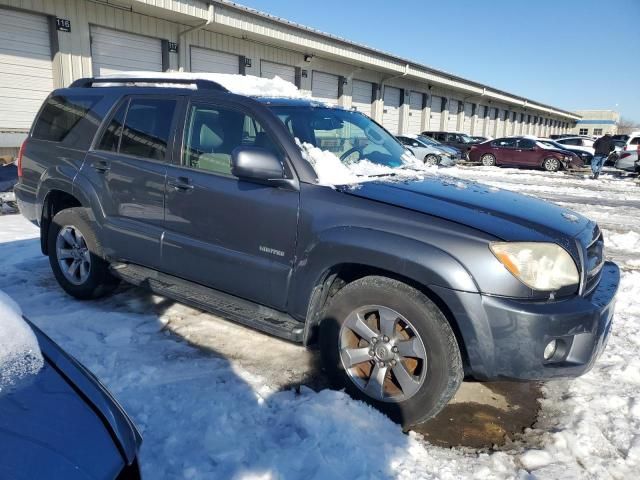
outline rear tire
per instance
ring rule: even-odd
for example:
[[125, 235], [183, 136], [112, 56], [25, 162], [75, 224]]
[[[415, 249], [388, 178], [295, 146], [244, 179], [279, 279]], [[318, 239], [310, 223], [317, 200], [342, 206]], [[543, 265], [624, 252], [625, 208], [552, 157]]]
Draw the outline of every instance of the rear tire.
[[556, 172], [560, 170], [561, 168], [561, 164], [559, 160], [555, 158], [551, 157], [549, 157], [543, 161], [543, 169], [549, 172]]
[[440, 161], [440, 159], [437, 155], [433, 154], [429, 154], [424, 157], [424, 163], [427, 165], [431, 166], [435, 166], [439, 165]]
[[78, 299], [95, 299], [111, 293], [117, 286], [119, 282], [110, 272], [108, 263], [100, 257], [101, 246], [91, 225], [92, 223], [86, 209], [78, 207], [63, 210], [54, 216], [48, 231], [48, 248], [50, 264], [55, 277], [62, 288], [70, 295]]
[[325, 309], [320, 327], [320, 343], [323, 365], [333, 386], [338, 389], [344, 388], [352, 397], [369, 403], [405, 427], [420, 423], [436, 415], [449, 401], [460, 386], [463, 376], [462, 360], [455, 336], [443, 313], [429, 298], [419, 291], [397, 280], [379, 276], [367, 276], [344, 286], [329, 302]]
[[494, 155], [490, 154], [485, 154], [481, 156], [481, 162], [483, 166], [496, 166], [496, 159]]

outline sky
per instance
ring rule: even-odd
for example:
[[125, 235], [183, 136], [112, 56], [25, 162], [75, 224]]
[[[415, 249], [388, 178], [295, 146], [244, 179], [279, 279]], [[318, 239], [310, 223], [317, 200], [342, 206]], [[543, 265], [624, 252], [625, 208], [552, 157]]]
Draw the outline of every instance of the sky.
[[400, 1], [376, 0], [332, 0], [310, 1], [272, 0], [237, 0], [241, 4], [436, 68], [566, 110], [589, 109], [612, 109], [640, 124], [640, 0], [536, 0], [532, 1], [512, 0], [404, 0]]

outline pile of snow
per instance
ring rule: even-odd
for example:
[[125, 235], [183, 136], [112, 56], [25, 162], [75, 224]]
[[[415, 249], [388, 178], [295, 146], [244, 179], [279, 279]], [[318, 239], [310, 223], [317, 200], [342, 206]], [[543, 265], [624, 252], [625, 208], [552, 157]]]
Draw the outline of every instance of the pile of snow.
[[302, 98], [306, 97], [295, 85], [276, 76], [272, 79], [257, 77], [249, 75], [210, 73], [172, 72], [156, 72], [132, 71], [106, 75], [97, 78], [104, 79], [129, 77], [134, 78], [147, 78], [160, 79], [165, 83], [157, 85], [172, 87], [185, 85], [168, 83], [171, 79], [184, 80], [208, 80], [218, 83], [234, 94], [249, 96], [288, 98]]
[[23, 319], [20, 307], [8, 296], [0, 290], [0, 392], [9, 386], [14, 384], [23, 377], [37, 373], [43, 367], [43, 360], [36, 337], [31, 329]]
[[408, 152], [402, 156], [403, 165], [398, 167], [391, 167], [372, 162], [365, 158], [351, 163], [342, 162], [334, 153], [319, 148], [309, 143], [302, 143], [296, 138], [298, 145], [301, 149], [303, 157], [313, 166], [318, 178], [318, 184], [332, 187], [340, 185], [351, 185], [381, 179], [380, 177], [387, 176], [396, 180], [421, 179], [427, 174], [436, 172], [438, 167], [426, 165]]
[[629, 231], [625, 233], [610, 233], [605, 231], [605, 244], [608, 248], [612, 248], [616, 250], [626, 250], [640, 252], [640, 234], [633, 231]]

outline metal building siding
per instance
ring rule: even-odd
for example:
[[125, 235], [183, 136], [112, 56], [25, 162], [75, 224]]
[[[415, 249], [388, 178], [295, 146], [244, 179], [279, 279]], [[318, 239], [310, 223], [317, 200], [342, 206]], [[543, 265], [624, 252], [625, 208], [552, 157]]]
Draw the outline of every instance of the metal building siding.
[[372, 115], [372, 104], [373, 84], [370, 82], [359, 80], [352, 80], [352, 106], [357, 110], [371, 117]]
[[448, 112], [449, 112], [447, 124], [447, 131], [457, 131], [459, 101], [455, 99], [450, 99], [448, 106]]
[[419, 134], [422, 130], [423, 104], [424, 93], [411, 91], [409, 101], [409, 114], [407, 125], [407, 133], [412, 134]]
[[429, 130], [434, 131], [439, 131], [441, 128], [442, 106], [443, 97], [435, 96], [431, 96], [431, 110], [429, 122]]
[[312, 97], [323, 102], [335, 105], [338, 103], [339, 97], [339, 87], [338, 89], [339, 76], [314, 70], [312, 73]]
[[43, 101], [53, 88], [53, 79], [49, 33], [47, 18], [43, 15], [0, 9], [0, 130], [28, 130]]
[[382, 122], [383, 126], [393, 134], [399, 134], [400, 114], [401, 89], [389, 86], [385, 86], [383, 98], [384, 105]]
[[239, 74], [239, 56], [223, 52], [192, 46], [190, 54], [191, 72], [206, 72], [232, 74]]
[[471, 134], [472, 118], [473, 108], [473, 104], [466, 102], [464, 104], [464, 117], [462, 129], [463, 133]]
[[162, 71], [162, 48], [160, 39], [118, 31], [97, 26], [91, 26], [91, 49], [93, 65], [93, 75], [97, 76], [126, 71]]
[[260, 76], [266, 78], [273, 78], [277, 76], [284, 80], [289, 82], [295, 84], [295, 67], [289, 65], [285, 65], [268, 61], [262, 60], [260, 67]]

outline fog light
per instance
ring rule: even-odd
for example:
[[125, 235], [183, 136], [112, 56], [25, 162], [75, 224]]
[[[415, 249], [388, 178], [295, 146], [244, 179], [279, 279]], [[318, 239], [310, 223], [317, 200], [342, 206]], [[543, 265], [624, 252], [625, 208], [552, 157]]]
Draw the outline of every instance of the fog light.
[[558, 343], [555, 339], [549, 342], [545, 348], [544, 353], [543, 351], [543, 356], [545, 360], [548, 360], [552, 358], [556, 352]]

